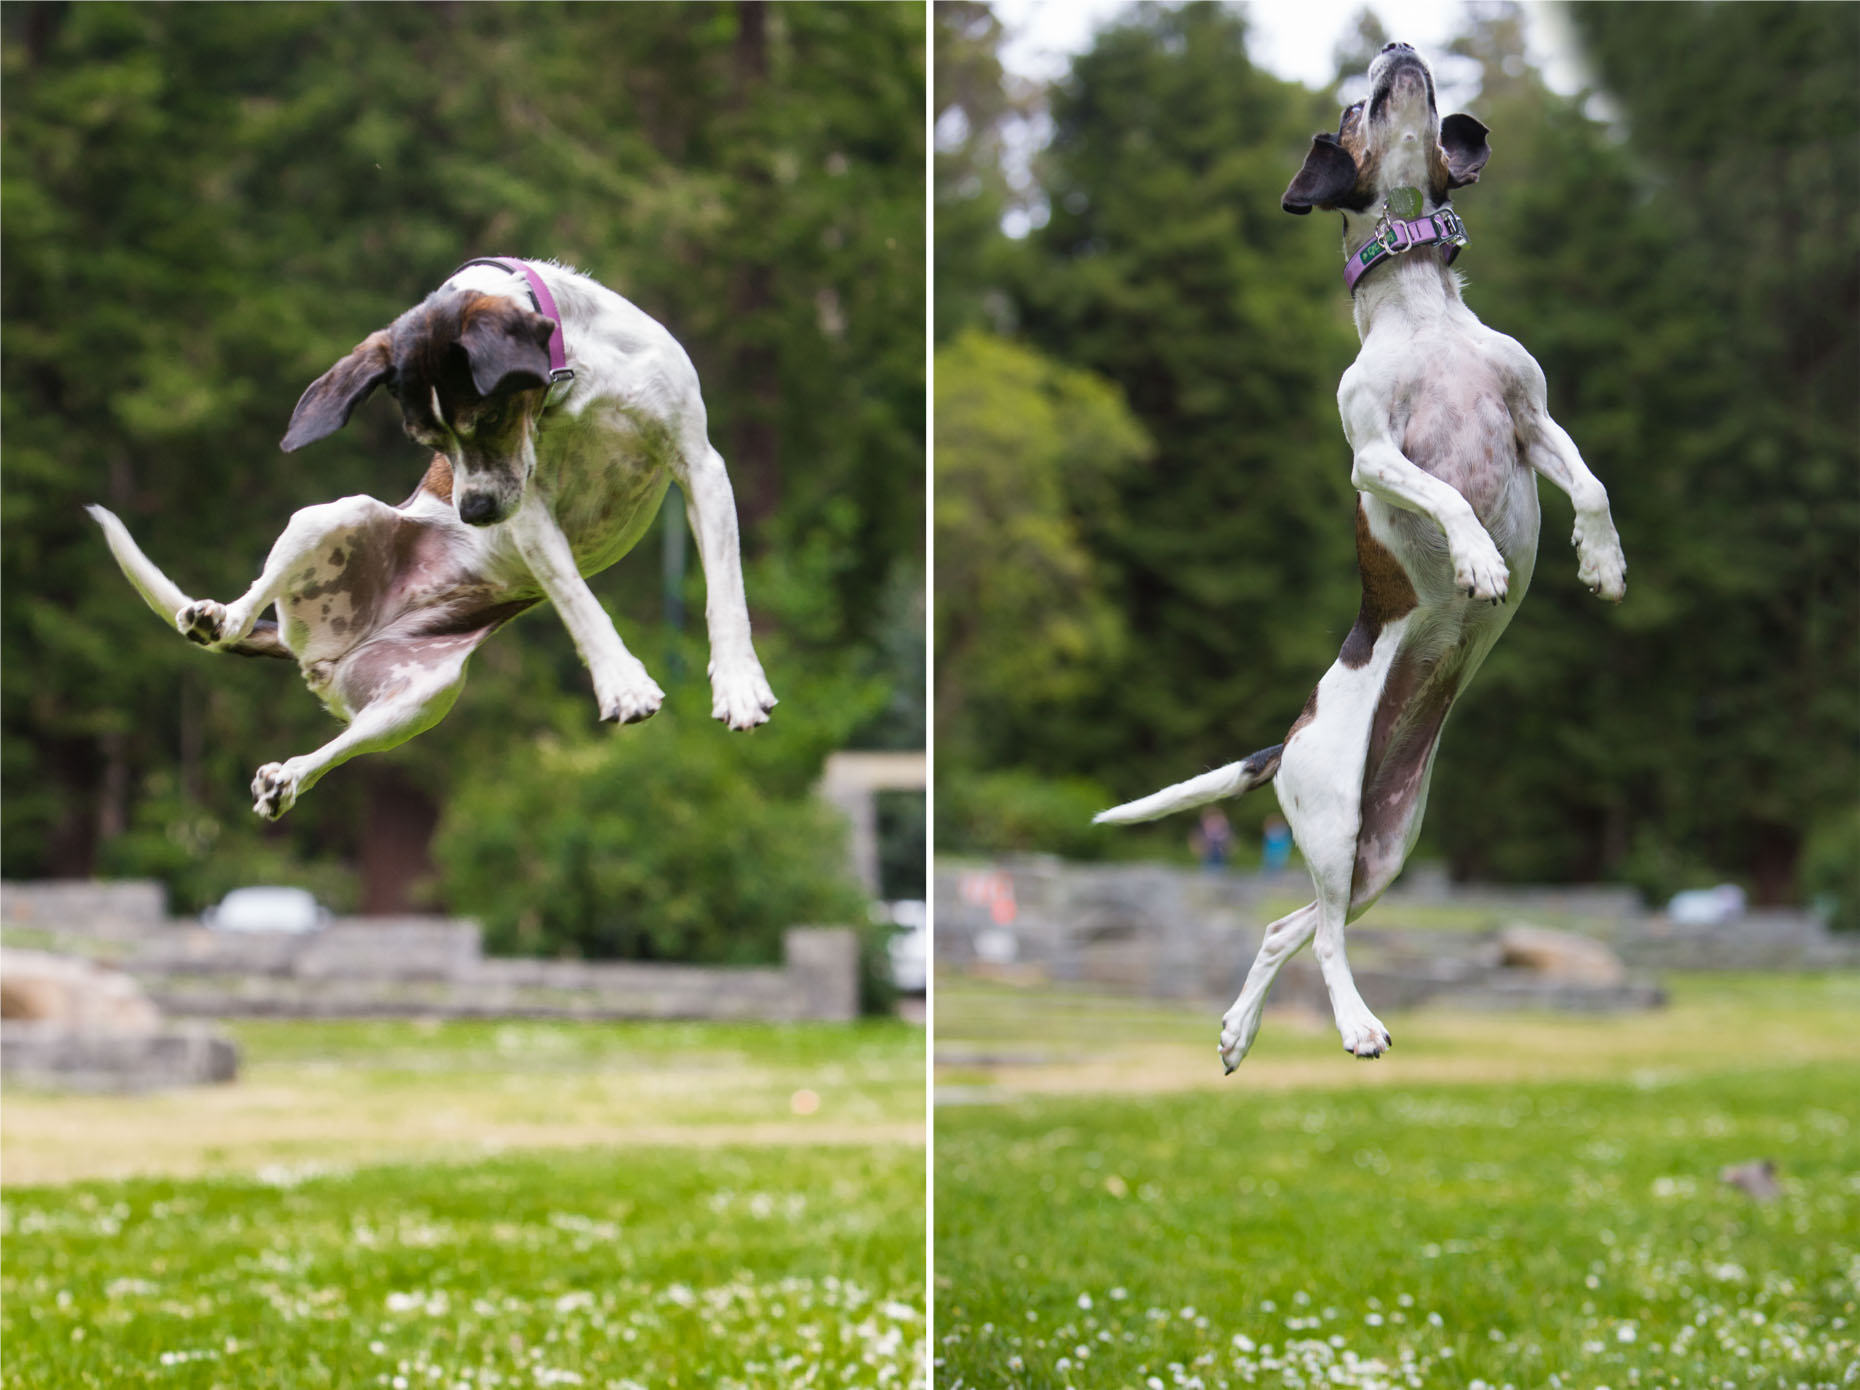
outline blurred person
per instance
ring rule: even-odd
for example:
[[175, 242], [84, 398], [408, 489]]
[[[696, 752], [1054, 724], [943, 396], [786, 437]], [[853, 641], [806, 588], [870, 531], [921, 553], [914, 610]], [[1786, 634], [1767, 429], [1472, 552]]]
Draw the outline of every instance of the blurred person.
[[1233, 843], [1232, 827], [1226, 816], [1217, 808], [1210, 807], [1202, 813], [1198, 826], [1190, 835], [1190, 844], [1203, 868], [1212, 873], [1220, 873], [1224, 868]]

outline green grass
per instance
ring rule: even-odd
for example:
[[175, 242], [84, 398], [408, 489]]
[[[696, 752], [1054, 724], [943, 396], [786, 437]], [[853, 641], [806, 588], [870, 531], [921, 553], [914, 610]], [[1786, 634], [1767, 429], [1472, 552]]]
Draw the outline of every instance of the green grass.
[[396, 1023], [239, 1025], [245, 1064], [238, 1084], [131, 1098], [7, 1093], [0, 1318], [6, 1387], [391, 1387], [897, 1385], [924, 1383], [923, 1031], [892, 1023], [844, 1027]]
[[886, 1149], [579, 1151], [450, 1165], [376, 1166], [318, 1177], [285, 1170], [252, 1178], [95, 1184], [10, 1193], [4, 1203], [6, 1384], [20, 1387], [233, 1386], [763, 1385], [776, 1384], [863, 1385], [909, 1381], [924, 1333], [921, 1150]]
[[[1227, 1082], [1172, 1095], [1125, 1084], [1136, 1071], [1080, 1072], [1078, 1033], [1054, 1039], [1042, 1028], [1068, 1011], [1023, 997], [1016, 1029], [993, 991], [952, 990], [952, 1020], [1002, 1051], [1043, 1038], [1051, 1063], [1003, 1062], [1004, 1085], [970, 1084], [938, 1112], [936, 1145], [937, 1383], [940, 1387], [1415, 1386], [1844, 1386], [1860, 1354], [1860, 1086], [1848, 1056], [1860, 1021], [1860, 979], [1837, 976], [1676, 980], [1671, 1011], [1615, 1020], [1417, 1014], [1389, 1020], [1398, 1048], [1373, 1066], [1343, 1059], [1333, 1038], [1269, 1015], [1258, 1052]], [[1105, 1005], [1085, 1046], [1142, 1059], [1147, 1070], [1213, 1062], [1204, 1019], [1194, 1048], [1157, 1026], [1180, 1012]], [[1721, 1166], [1761, 1157], [1780, 1163], [1785, 1195], [1764, 1205], [1716, 1181]], [[1103, 1074], [1112, 1086], [1090, 1095], [1039, 1094], [1046, 1073], [1055, 1092]], [[990, 1070], [968, 1059], [959, 1075], [975, 1084]]]
[[230, 1027], [243, 1052], [240, 1079], [232, 1086], [127, 1097], [59, 1096], [8, 1091], [0, 1154], [9, 1184], [149, 1174], [190, 1175], [246, 1170], [268, 1163], [414, 1161], [524, 1148], [660, 1144], [923, 1142], [923, 1030], [889, 1020], [850, 1025], [583, 1024], [528, 1022], [250, 1022]]

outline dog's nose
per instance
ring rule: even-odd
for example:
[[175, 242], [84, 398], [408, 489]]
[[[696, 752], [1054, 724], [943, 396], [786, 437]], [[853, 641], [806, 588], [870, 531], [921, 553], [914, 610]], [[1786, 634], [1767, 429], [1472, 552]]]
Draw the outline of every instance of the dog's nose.
[[487, 493], [465, 493], [459, 500], [458, 511], [461, 520], [472, 525], [484, 525], [493, 520], [496, 509], [495, 501]]
[[1381, 52], [1386, 53], [1393, 51], [1414, 51], [1412, 45], [1401, 42], [1391, 42], [1385, 45]]

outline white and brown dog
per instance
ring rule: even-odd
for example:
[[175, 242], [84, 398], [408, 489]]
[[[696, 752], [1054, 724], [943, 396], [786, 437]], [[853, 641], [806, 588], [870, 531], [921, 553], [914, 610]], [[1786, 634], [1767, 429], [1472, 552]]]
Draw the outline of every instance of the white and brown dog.
[[1432, 72], [1411, 46], [1390, 43], [1369, 69], [1370, 97], [1345, 110], [1337, 134], [1320, 134], [1281, 202], [1285, 211], [1339, 210], [1361, 352], [1340, 383], [1338, 405], [1354, 457], [1356, 541], [1364, 597], [1356, 622], [1282, 744], [1096, 817], [1105, 822], [1139, 822], [1275, 781], [1277, 795], [1313, 879], [1316, 901], [1269, 926], [1238, 999], [1223, 1019], [1219, 1053], [1231, 1073], [1256, 1037], [1265, 996], [1284, 961], [1313, 938], [1344, 1048], [1361, 1059], [1378, 1057], [1393, 1041], [1360, 997], [1347, 964], [1343, 930], [1395, 880], [1420, 830], [1436, 748], [1448, 712], [1510, 620], [1532, 577], [1539, 531], [1538, 474], [1566, 492], [1574, 505], [1579, 578], [1601, 597], [1618, 602], [1625, 592], [1625, 565], [1605, 491], [1546, 409], [1545, 375], [1519, 343], [1484, 326], [1462, 302], [1458, 278], [1447, 267], [1466, 237], [1449, 203], [1450, 190], [1474, 182], [1489, 155], [1485, 127], [1468, 115], [1437, 116]]
[[[496, 259], [470, 262], [419, 305], [367, 338], [304, 392], [281, 446], [287, 453], [334, 433], [373, 389], [384, 385], [398, 401], [408, 435], [435, 453], [417, 491], [398, 508], [360, 495], [304, 509], [292, 517], [250, 590], [230, 604], [192, 600], [145, 558], [114, 514], [91, 507], [121, 568], [152, 608], [193, 641], [215, 651], [296, 659], [310, 688], [349, 727], [315, 752], [260, 767], [252, 785], [256, 813], [276, 819], [329, 770], [357, 754], [394, 747], [439, 722], [457, 697], [470, 653], [508, 618], [545, 599], [556, 608], [590, 670], [601, 719], [633, 723], [657, 712], [664, 694], [625, 646], [585, 581], [630, 550], [649, 526], [672, 479], [682, 487], [706, 576], [714, 717], [739, 730], [763, 724], [776, 702], [751, 644], [732, 491], [722, 458], [710, 444], [697, 375], [669, 331], [628, 301], [583, 275], [549, 263]], [[261, 617], [275, 603], [278, 621]]]

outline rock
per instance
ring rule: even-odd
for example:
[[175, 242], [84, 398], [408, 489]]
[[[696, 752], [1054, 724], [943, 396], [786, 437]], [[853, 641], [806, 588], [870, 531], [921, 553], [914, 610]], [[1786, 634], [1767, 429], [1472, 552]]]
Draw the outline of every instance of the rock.
[[0, 1019], [54, 1025], [65, 1031], [87, 1033], [146, 1033], [160, 1027], [161, 1015], [134, 978], [85, 959], [43, 952], [0, 948]]
[[1527, 970], [1550, 978], [1596, 985], [1615, 986], [1626, 982], [1626, 969], [1620, 959], [1606, 943], [1579, 934], [1523, 924], [1506, 926], [1499, 934], [1500, 964], [1507, 968]]
[[9, 1022], [0, 1026], [0, 1069], [9, 1081], [52, 1090], [135, 1093], [171, 1087], [231, 1082], [236, 1077], [239, 1057], [236, 1045], [211, 1025], [194, 1023], [136, 1032], [77, 1031], [52, 1023]]

